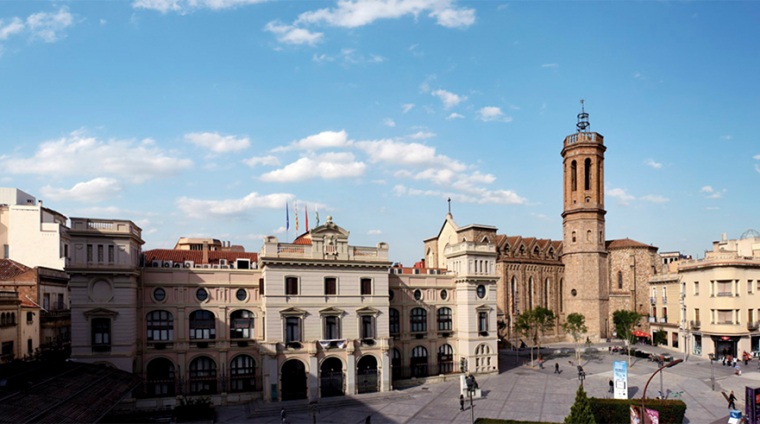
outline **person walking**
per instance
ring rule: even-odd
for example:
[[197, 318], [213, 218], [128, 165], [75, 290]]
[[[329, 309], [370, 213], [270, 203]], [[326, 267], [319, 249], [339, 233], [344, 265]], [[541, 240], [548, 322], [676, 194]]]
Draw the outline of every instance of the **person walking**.
[[284, 407], [282, 407], [280, 412], [281, 420], [282, 423], [285, 424], [287, 423], [286, 416], [287, 418], [287, 414]]
[[464, 404], [465, 400], [464, 399], [464, 395], [462, 394], [460, 394], [459, 402], [460, 404], [460, 411], [464, 411]]
[[734, 393], [735, 392], [731, 391], [727, 401], [729, 401], [728, 408], [734, 410], [736, 409], [735, 401], [738, 400], [734, 394]]
[[556, 374], [560, 374], [560, 370], [559, 365], [558, 363], [555, 363], [555, 369], [554, 373]]
[[726, 364], [726, 357], [725, 355], [721, 357], [722, 361], [722, 366], [725, 366]]
[[612, 379], [609, 379], [608, 383], [609, 387], [609, 393], [614, 393], [614, 384]]

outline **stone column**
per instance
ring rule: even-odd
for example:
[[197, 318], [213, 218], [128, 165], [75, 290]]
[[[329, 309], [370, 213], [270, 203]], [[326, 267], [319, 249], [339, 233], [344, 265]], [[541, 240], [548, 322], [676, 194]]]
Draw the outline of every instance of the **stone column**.
[[381, 369], [381, 386], [380, 391], [385, 392], [390, 391], [391, 363], [389, 355], [389, 350], [382, 350]]
[[346, 391], [346, 395], [352, 395], [356, 394], [356, 365], [355, 356], [352, 352], [347, 354], [346, 358], [346, 376], [347, 380]]
[[308, 390], [309, 391], [308, 396], [310, 402], [318, 401], [319, 395], [319, 373], [318, 358], [314, 355], [310, 355], [309, 360]]

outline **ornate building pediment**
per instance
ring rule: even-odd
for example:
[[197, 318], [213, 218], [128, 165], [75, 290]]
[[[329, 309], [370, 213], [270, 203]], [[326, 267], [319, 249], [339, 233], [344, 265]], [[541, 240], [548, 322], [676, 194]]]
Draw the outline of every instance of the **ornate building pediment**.
[[84, 315], [88, 320], [92, 318], [111, 318], [115, 320], [119, 312], [104, 308], [95, 308], [90, 310], [83, 312]]
[[281, 316], [301, 317], [305, 316], [307, 313], [306, 311], [298, 308], [292, 307], [279, 311]]

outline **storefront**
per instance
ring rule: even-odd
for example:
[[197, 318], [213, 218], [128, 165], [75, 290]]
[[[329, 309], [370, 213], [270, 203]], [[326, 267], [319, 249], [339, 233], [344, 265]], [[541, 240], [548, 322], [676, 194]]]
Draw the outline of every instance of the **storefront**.
[[727, 356], [736, 357], [738, 349], [737, 350], [737, 345], [740, 339], [740, 336], [711, 336], [712, 339], [715, 345], [715, 352], [716, 358], [727, 357]]
[[702, 354], [702, 335], [700, 334], [693, 334], [693, 354], [696, 355], [701, 356]]

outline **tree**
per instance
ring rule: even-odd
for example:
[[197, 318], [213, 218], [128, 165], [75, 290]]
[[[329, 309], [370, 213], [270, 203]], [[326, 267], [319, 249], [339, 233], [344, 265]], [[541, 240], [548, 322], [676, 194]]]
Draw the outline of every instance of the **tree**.
[[523, 313], [518, 316], [516, 324], [517, 330], [528, 339], [532, 342], [531, 351], [531, 366], [533, 366], [533, 345], [537, 346], [540, 354], [540, 347], [541, 335], [552, 327], [555, 321], [555, 314], [550, 310], [540, 306]]
[[613, 321], [615, 328], [618, 337], [624, 341], [626, 346], [628, 347], [629, 357], [628, 362], [630, 366], [631, 359], [630, 350], [630, 344], [635, 342], [636, 338], [634, 334], [634, 329], [642, 317], [638, 312], [626, 310], [618, 310], [613, 313]]
[[586, 393], [583, 388], [582, 383], [577, 389], [575, 401], [571, 408], [570, 415], [567, 416], [564, 421], [567, 424], [596, 424], [596, 422], [592, 412], [590, 403]]
[[658, 330], [653, 333], [653, 344], [656, 345], [665, 345], [667, 344], [667, 340], [666, 333], [663, 327], [664, 326], [659, 326]]
[[571, 335], [576, 345], [576, 360], [580, 360], [580, 347], [584, 336], [588, 330], [585, 324], [585, 316], [578, 313], [572, 313], [567, 316], [566, 322], [562, 325], [565, 332]]

